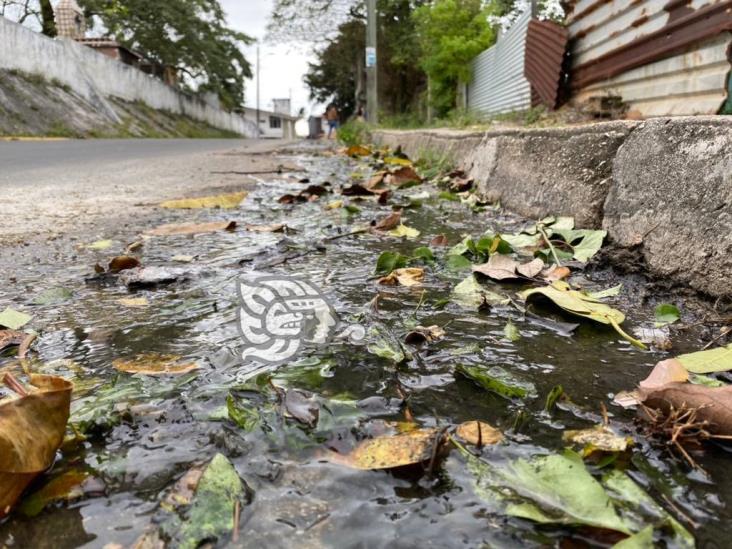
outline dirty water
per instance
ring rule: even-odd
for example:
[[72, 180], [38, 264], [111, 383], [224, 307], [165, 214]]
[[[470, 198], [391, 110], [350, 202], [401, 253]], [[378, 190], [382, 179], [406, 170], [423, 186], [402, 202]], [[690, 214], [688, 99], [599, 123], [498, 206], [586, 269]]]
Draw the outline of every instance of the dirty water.
[[[410, 196], [419, 198], [422, 206], [404, 209], [403, 221], [423, 233], [413, 241], [365, 233], [330, 240], [391, 212], [373, 200], [348, 200], [361, 211], [324, 210], [325, 203], [341, 198], [335, 191], [311, 203], [279, 205], [276, 198], [328, 180], [333, 189], [348, 183], [353, 169], [366, 169], [343, 157], [300, 153], [286, 159], [303, 167], [303, 172], [262, 179], [237, 210], [159, 210], [146, 226], [113, 228], [106, 237], [117, 241], [111, 249], [95, 252], [60, 243], [52, 258], [39, 250], [18, 257], [1, 303], [34, 314], [31, 327], [39, 332], [33, 361], [37, 369], [75, 379], [77, 387], [71, 418], [89, 428], [88, 442], [63, 449], [55, 466], [35, 487], [68, 470], [85, 470], [95, 479], [83, 497], [71, 503], [51, 505], [33, 519], [14, 514], [0, 526], [0, 546], [30, 548], [129, 547], [154, 523], [160, 500], [186, 471], [222, 452], [235, 466], [247, 487], [247, 504], [242, 508], [238, 543], [223, 538], [218, 544], [251, 547], [579, 547], [604, 546], [581, 530], [543, 525], [491, 512], [474, 490], [474, 480], [459, 452], [453, 451], [432, 476], [405, 472], [354, 470], [326, 459], [330, 450], [343, 453], [383, 427], [384, 421], [403, 422], [411, 417], [422, 427], [441, 427], [478, 419], [505, 431], [509, 443], [481, 450], [486, 461], [499, 461], [561, 451], [564, 430], [587, 428], [601, 421], [601, 403], [607, 404], [613, 426], [637, 439], [628, 473], [696, 536], [698, 547], [724, 547], [725, 524], [732, 520], [728, 449], [713, 444], [699, 460], [709, 476], [693, 471], [638, 435], [633, 413], [609, 404], [616, 392], [634, 387], [667, 352], [637, 350], [608, 328], [583, 323], [573, 335], [561, 334], [525, 317], [508, 305], [477, 313], [444, 301], [467, 273], [429, 267], [424, 285], [414, 288], [377, 286], [373, 268], [381, 251], [399, 251], [407, 255], [441, 233], [454, 245], [466, 234], [478, 235], [488, 230], [514, 232], [528, 221], [491, 208], [476, 213], [461, 203], [440, 199], [429, 184], [397, 192], [391, 203], [408, 205]], [[323, 289], [343, 322], [375, 327], [400, 339], [416, 325], [445, 327], [446, 338], [411, 351], [412, 359], [398, 366], [367, 351], [366, 345], [336, 338], [323, 348], [306, 348], [287, 364], [266, 373], [277, 386], [312, 391], [324, 402], [317, 427], [310, 429], [262, 411], [264, 425], [247, 432], [228, 418], [227, 398], [246, 399], [259, 371], [239, 357], [244, 344], [237, 329], [237, 277], [256, 269], [264, 273], [298, 275]], [[236, 232], [148, 238], [138, 254], [144, 265], [183, 270], [182, 280], [155, 288], [130, 290], [116, 281], [91, 281], [93, 266], [121, 253], [137, 234], [159, 223], [238, 221]], [[628, 314], [628, 328], [652, 325], [654, 297], [642, 277], [621, 277], [606, 269], [590, 269], [577, 280], [588, 290], [603, 289], [623, 282], [624, 292], [610, 303]], [[483, 390], [454, 373], [456, 365], [498, 365], [536, 388], [532, 397], [510, 400]], [[136, 377], [116, 370], [112, 361], [151, 352], [178, 355], [201, 368], [178, 377]], [[673, 331], [674, 354], [700, 349], [699, 331]], [[57, 304], [33, 305], [34, 298], [53, 286], [71, 290], [74, 298]], [[559, 384], [574, 404], [544, 411], [546, 395]], [[248, 232], [246, 224], [287, 223], [290, 234]], [[503, 329], [510, 318], [522, 336], [514, 342], [504, 340]], [[128, 297], [147, 298], [149, 306], [129, 309], [117, 301]], [[509, 294], [524, 288], [520, 283], [495, 284]], [[565, 322], [573, 320], [537, 307], [534, 312]], [[171, 261], [180, 254], [196, 257], [190, 264]], [[11, 352], [0, 356], [0, 368], [13, 363]]]

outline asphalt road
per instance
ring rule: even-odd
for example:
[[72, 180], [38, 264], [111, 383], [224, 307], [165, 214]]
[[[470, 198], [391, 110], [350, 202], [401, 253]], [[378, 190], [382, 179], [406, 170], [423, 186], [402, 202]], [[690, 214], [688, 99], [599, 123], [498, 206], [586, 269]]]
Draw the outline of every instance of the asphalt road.
[[228, 150], [249, 148], [261, 142], [254, 140], [236, 139], [106, 139], [99, 140], [25, 141], [16, 141], [0, 142], [0, 184], [16, 181], [18, 176], [25, 173], [57, 168], [64, 171], [73, 170], [76, 165], [81, 170], [86, 170], [92, 164], [99, 169], [107, 165], [131, 161], [141, 161]]

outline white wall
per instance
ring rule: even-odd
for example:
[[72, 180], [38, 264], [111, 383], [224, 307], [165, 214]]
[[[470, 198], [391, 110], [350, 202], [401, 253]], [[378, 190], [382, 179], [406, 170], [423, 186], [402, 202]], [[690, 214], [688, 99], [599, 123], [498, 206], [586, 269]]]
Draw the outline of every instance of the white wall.
[[20, 70], [27, 73], [41, 75], [50, 80], [55, 79], [65, 84], [106, 113], [112, 120], [119, 121], [117, 115], [105, 98], [113, 96], [132, 102], [141, 101], [154, 108], [185, 115], [218, 128], [235, 132], [248, 137], [254, 137], [256, 133], [254, 125], [240, 116], [211, 106], [202, 100], [188, 95], [137, 69], [105, 56], [87, 47], [67, 39], [51, 39], [6, 19], [0, 16], [0, 68]]

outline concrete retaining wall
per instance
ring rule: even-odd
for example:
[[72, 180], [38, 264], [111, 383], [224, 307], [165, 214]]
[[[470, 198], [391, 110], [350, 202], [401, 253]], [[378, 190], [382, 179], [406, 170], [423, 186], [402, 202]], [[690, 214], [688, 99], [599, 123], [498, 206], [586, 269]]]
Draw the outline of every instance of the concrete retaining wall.
[[67, 39], [50, 39], [0, 16], [0, 68], [40, 75], [49, 80], [54, 79], [66, 85], [93, 104], [114, 122], [119, 122], [118, 115], [105, 98], [112, 96], [133, 102], [141, 101], [154, 108], [188, 116], [194, 119], [206, 122], [214, 127], [235, 132], [241, 135], [253, 137], [256, 131], [254, 124], [237, 115], [213, 107], [202, 100], [188, 95], [137, 69], [105, 56], [87, 47]]
[[662, 118], [641, 122], [612, 122], [566, 128], [498, 131], [478, 133], [434, 130], [420, 131], [377, 131], [373, 137], [377, 142], [394, 147], [399, 146], [412, 157], [447, 154], [477, 182], [479, 193], [485, 198], [500, 202], [508, 209], [532, 218], [540, 218], [550, 214], [573, 215], [580, 226], [605, 229], [616, 246], [641, 249], [651, 275], [690, 286], [705, 294], [716, 297], [732, 297], [732, 119], [721, 117], [697, 117], [693, 118]]

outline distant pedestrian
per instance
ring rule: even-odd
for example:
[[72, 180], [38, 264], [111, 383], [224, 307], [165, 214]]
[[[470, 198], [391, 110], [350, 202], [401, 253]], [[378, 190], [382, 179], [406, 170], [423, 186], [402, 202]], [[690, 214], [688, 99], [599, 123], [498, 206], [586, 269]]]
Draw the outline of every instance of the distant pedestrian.
[[328, 133], [328, 139], [336, 138], [339, 125], [339, 113], [337, 107], [331, 103], [326, 110], [325, 117], [328, 123], [329, 130]]

